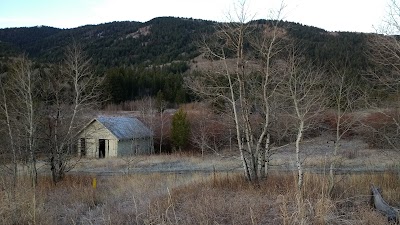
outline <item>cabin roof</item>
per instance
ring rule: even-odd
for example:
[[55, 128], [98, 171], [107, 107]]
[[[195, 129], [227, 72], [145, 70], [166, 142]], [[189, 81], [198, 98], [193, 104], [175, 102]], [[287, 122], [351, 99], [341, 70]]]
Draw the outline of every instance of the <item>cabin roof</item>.
[[109, 130], [114, 136], [120, 140], [146, 137], [153, 136], [153, 132], [139, 120], [134, 117], [120, 116], [99, 116], [93, 120], [96, 120]]

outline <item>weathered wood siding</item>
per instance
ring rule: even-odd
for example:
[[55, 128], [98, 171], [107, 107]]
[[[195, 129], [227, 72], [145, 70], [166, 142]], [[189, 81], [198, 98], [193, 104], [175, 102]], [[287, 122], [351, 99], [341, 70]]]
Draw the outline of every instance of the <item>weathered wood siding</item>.
[[118, 156], [128, 156], [140, 154], [149, 154], [153, 153], [153, 144], [152, 139], [151, 137], [147, 137], [145, 138], [135, 138], [132, 140], [120, 140], [118, 143]]
[[101, 124], [97, 121], [93, 121], [93, 123], [89, 124], [86, 129], [81, 132], [78, 137], [78, 151], [80, 154], [82, 147], [80, 139], [84, 138], [85, 140], [86, 157], [95, 157], [95, 158], [99, 157], [99, 139], [105, 139], [105, 157], [113, 157], [117, 156], [118, 141], [114, 135]]

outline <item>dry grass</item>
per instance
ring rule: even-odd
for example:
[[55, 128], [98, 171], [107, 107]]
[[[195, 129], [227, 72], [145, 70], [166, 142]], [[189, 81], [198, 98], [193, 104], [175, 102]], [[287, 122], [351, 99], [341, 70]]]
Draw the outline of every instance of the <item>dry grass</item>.
[[294, 175], [290, 174], [273, 174], [267, 182], [263, 182], [256, 186], [249, 184], [239, 176], [223, 176], [205, 183], [175, 189], [170, 196], [165, 197], [162, 205], [158, 200], [153, 206], [154, 215], [164, 215], [153, 222], [164, 224], [386, 224], [385, 218], [372, 210], [369, 205], [369, 187], [371, 182], [380, 185], [385, 192], [385, 196], [393, 206], [400, 201], [400, 182], [396, 174], [387, 173], [378, 175], [351, 175], [338, 177], [340, 181], [335, 189], [334, 196], [330, 197], [326, 195], [326, 179], [321, 175], [307, 174], [305, 178], [304, 199], [300, 198], [295, 188]]
[[[9, 177], [2, 176], [0, 190], [0, 224], [118, 224], [133, 224], [144, 215], [148, 208], [151, 200], [160, 198], [167, 193], [167, 188], [173, 188], [180, 185], [184, 185], [191, 183], [195, 180], [199, 181], [203, 179], [204, 175], [187, 175], [154, 173], [152, 174], [141, 174], [125, 176], [101, 176], [96, 178], [97, 186], [95, 190], [92, 185], [93, 176], [81, 175], [69, 175], [61, 182], [56, 185], [53, 185], [50, 177], [40, 177], [36, 190], [31, 186], [27, 178], [20, 178], [16, 190], [16, 202], [11, 197], [11, 187]], [[14, 205], [17, 210], [13, 222], [13, 209]]]
[[155, 170], [164, 171], [169, 169], [182, 170], [206, 170], [210, 171], [214, 169], [221, 170], [225, 170], [241, 168], [240, 160], [229, 157], [224, 158], [213, 155], [206, 155], [203, 157], [189, 153], [181, 153], [183, 154], [175, 153], [177, 154], [163, 155], [143, 155], [121, 158], [91, 159], [81, 159], [74, 170], [77, 171], [86, 171], [90, 172], [94, 167], [96, 171], [110, 171], [117, 172], [126, 171], [129, 166], [132, 169], [136, 168], [144, 170], [151, 168]]
[[93, 177], [80, 175], [69, 176], [55, 187], [49, 177], [41, 177], [35, 191], [22, 177], [16, 189], [16, 201], [11, 200], [7, 176], [2, 176], [0, 190], [0, 224], [13, 224], [13, 206], [17, 207], [15, 224], [386, 224], [386, 218], [371, 209], [369, 205], [370, 184], [374, 183], [382, 188], [384, 197], [391, 205], [399, 207], [400, 197], [400, 180], [397, 173], [340, 175], [332, 196], [327, 196], [327, 180], [323, 175], [313, 174], [305, 174], [303, 199], [299, 198], [295, 185], [296, 175], [291, 173], [272, 173], [267, 181], [262, 181], [257, 185], [249, 184], [240, 174], [223, 172], [206, 175], [201, 173], [175, 174], [160, 173], [97, 177], [97, 188], [93, 190], [92, 183]]

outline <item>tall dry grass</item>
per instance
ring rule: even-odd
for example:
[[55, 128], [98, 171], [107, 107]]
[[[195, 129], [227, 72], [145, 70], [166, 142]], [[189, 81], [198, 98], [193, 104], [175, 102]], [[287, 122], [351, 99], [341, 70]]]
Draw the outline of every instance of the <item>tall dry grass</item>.
[[179, 188], [173, 190], [170, 196], [166, 196], [163, 201], [158, 200], [152, 205], [149, 218], [153, 218], [152, 223], [157, 224], [387, 224], [386, 219], [369, 206], [370, 192], [369, 188], [371, 183], [381, 186], [385, 196], [390, 204], [399, 206], [400, 194], [400, 182], [396, 174], [388, 172], [381, 174], [342, 175], [338, 177], [339, 181], [335, 187], [333, 196], [327, 196], [328, 184], [327, 176], [315, 174], [306, 174], [303, 196], [297, 192], [294, 174], [277, 174], [271, 175], [268, 181], [255, 185], [250, 184], [239, 175], [229, 176], [220, 175], [216, 178], [209, 181]]
[[[97, 186], [95, 190], [92, 186], [93, 175], [71, 175], [54, 187], [49, 177], [40, 177], [36, 191], [21, 177], [16, 190], [16, 201], [12, 201], [9, 194], [9, 184], [6, 176], [2, 176], [0, 190], [0, 224], [387, 224], [386, 219], [372, 209], [369, 204], [371, 183], [381, 187], [384, 197], [391, 205], [399, 207], [400, 199], [400, 180], [397, 174], [390, 172], [376, 174], [339, 175], [332, 197], [327, 195], [327, 177], [320, 174], [305, 174], [304, 193], [297, 193], [295, 173], [272, 173], [267, 181], [262, 181], [255, 185], [249, 183], [238, 173], [190, 174], [159, 173], [103, 177], [97, 177]], [[15, 204], [17, 211], [13, 212], [12, 204]], [[13, 221], [14, 212], [17, 216]]]

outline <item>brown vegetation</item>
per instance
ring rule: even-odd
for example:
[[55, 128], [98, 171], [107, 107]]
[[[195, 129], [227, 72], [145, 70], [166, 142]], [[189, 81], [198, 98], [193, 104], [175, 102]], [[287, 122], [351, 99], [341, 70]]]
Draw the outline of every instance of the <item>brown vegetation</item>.
[[328, 181], [326, 176], [306, 173], [304, 179], [304, 200], [299, 200], [296, 185], [296, 173], [272, 173], [268, 181], [257, 184], [251, 184], [241, 175], [235, 173], [193, 174], [138, 174], [127, 176], [97, 177], [97, 189], [92, 188], [93, 176], [71, 175], [57, 185], [53, 184], [50, 177], [40, 177], [36, 191], [26, 182], [20, 181], [17, 190], [17, 202], [11, 202], [7, 190], [7, 179], [3, 176], [1, 180], [0, 197], [0, 224], [12, 224], [12, 204], [17, 206], [17, 219], [16, 224], [375, 224], [387, 224], [386, 218], [373, 210], [369, 204], [370, 196], [370, 182], [379, 185], [383, 191], [383, 195], [390, 205], [399, 207], [400, 197], [400, 181], [397, 174], [390, 172], [377, 174], [365, 174], [343, 175], [338, 176], [338, 183], [335, 187], [332, 197], [327, 196]]

